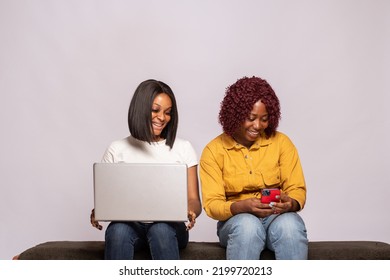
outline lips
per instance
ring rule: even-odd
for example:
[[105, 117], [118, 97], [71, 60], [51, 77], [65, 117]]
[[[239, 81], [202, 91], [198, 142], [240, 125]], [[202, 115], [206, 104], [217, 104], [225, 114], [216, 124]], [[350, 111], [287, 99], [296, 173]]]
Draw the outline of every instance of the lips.
[[257, 138], [259, 136], [260, 132], [258, 131], [254, 131], [248, 130], [247, 133], [250, 137], [255, 138]]
[[153, 128], [158, 129], [156, 130], [161, 130], [165, 127], [165, 123], [157, 123], [153, 122], [152, 124]]

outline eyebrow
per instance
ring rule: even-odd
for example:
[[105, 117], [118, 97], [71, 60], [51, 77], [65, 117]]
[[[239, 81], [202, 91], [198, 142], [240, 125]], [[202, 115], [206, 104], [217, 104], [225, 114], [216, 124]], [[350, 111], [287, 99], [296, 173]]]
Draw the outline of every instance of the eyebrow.
[[[155, 105], [161, 108], [162, 106], [161, 105], [157, 103], [153, 103], [153, 105]], [[172, 107], [168, 107], [167, 109], [164, 110], [166, 110], [172, 109], [173, 106], [170, 106]]]
[[265, 115], [260, 115], [260, 116], [251, 112], [250, 115], [250, 116], [254, 116], [262, 118], [265, 117], [269, 116], [269, 113], [263, 114]]

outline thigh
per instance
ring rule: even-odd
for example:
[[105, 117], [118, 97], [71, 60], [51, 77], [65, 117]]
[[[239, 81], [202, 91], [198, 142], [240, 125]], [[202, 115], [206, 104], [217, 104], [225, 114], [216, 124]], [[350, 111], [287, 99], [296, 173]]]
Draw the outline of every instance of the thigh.
[[179, 248], [183, 248], [187, 245], [189, 237], [188, 232], [184, 223], [166, 222], [155, 222], [148, 227], [147, 232], [148, 239], [153, 238], [157, 238], [163, 240], [167, 240], [176, 239], [178, 244]]
[[231, 240], [232, 238], [239, 239], [243, 238], [247, 239], [251, 239], [253, 236], [260, 237], [265, 240], [266, 233], [261, 221], [258, 217], [248, 213], [244, 213], [235, 215], [226, 221], [222, 222], [218, 222], [217, 227], [217, 234], [219, 238], [221, 245], [225, 247], [228, 245], [228, 240]]
[[143, 229], [142, 224], [134, 222], [111, 222], [108, 227], [106, 231], [105, 236], [106, 241], [114, 241], [117, 243], [124, 242], [128, 243], [129, 242], [133, 244], [134, 246], [138, 243], [143, 243], [145, 239], [145, 234]]

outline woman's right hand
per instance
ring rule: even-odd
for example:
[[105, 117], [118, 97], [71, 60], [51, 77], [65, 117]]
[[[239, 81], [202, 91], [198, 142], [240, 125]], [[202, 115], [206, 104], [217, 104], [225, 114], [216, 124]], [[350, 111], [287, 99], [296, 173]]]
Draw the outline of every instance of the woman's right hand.
[[92, 209], [90, 216], [90, 221], [92, 226], [100, 230], [102, 230], [103, 226], [102, 228], [102, 224], [101, 226], [98, 221], [95, 220], [95, 216], [94, 209]]
[[240, 201], [234, 202], [231, 206], [231, 211], [233, 215], [235, 215], [241, 213], [250, 213], [260, 218], [263, 218], [271, 215], [274, 214], [274, 210], [267, 204], [260, 203], [260, 199], [256, 198], [249, 198]]
[[187, 230], [189, 230], [193, 228], [195, 224], [196, 220], [196, 215], [194, 211], [189, 210], [188, 213], [188, 217]]

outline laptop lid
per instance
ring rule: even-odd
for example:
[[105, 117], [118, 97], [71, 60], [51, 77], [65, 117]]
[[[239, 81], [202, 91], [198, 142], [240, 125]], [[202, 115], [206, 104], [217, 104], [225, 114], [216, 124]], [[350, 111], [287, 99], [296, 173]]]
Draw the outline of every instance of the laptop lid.
[[95, 219], [98, 221], [142, 221], [146, 222], [157, 221], [187, 221], [187, 164], [165, 163], [94, 163], [93, 167], [94, 185], [94, 197]]

